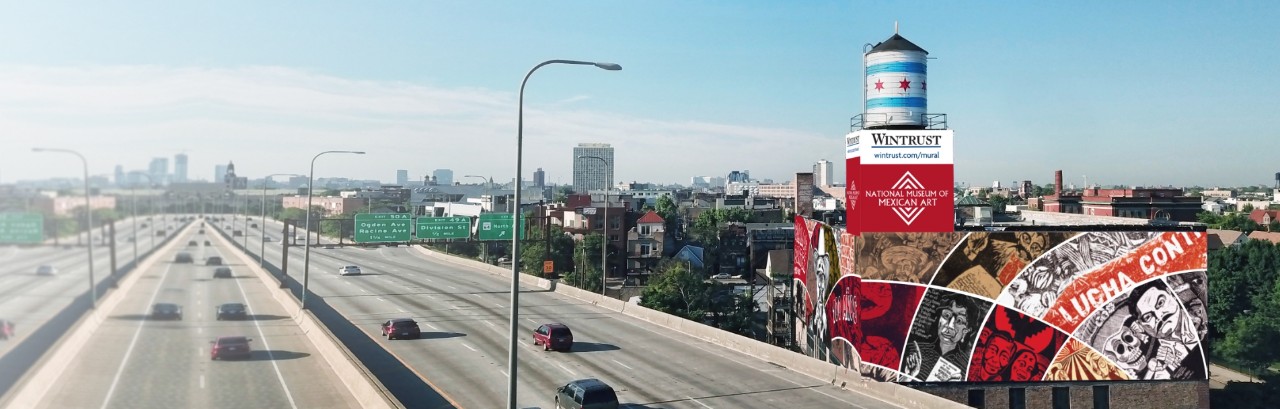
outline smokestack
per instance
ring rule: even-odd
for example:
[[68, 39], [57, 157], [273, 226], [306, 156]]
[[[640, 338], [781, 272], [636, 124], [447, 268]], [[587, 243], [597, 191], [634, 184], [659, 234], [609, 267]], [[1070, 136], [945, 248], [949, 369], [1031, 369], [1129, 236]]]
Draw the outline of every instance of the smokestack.
[[1062, 170], [1055, 170], [1055, 196], [1061, 196], [1063, 187]]

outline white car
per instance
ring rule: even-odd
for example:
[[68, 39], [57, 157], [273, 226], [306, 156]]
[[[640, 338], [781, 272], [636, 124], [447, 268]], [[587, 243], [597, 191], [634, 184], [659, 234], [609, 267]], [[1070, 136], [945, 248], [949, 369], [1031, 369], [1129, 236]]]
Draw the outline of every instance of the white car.
[[57, 268], [51, 265], [39, 265], [36, 270], [36, 275], [45, 276], [49, 276], [56, 275], [58, 271]]
[[340, 268], [339, 272], [341, 276], [354, 275], [361, 275], [362, 273], [360, 267], [354, 265], [344, 266], [344, 267]]
[[717, 274], [712, 276], [711, 278], [714, 279], [728, 279], [732, 277], [729, 274], [725, 273], [720, 273], [722, 274]]

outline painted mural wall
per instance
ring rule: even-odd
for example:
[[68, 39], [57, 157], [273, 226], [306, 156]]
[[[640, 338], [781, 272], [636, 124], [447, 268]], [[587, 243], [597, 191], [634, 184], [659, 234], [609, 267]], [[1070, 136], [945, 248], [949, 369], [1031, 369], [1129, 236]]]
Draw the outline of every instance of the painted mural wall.
[[866, 376], [887, 382], [998, 382], [1118, 380], [1207, 380], [1204, 341], [1207, 334], [1207, 239], [1201, 232], [1014, 232], [874, 233], [855, 236], [812, 220], [797, 218], [794, 269], [799, 344], [804, 354], [859, 370]]

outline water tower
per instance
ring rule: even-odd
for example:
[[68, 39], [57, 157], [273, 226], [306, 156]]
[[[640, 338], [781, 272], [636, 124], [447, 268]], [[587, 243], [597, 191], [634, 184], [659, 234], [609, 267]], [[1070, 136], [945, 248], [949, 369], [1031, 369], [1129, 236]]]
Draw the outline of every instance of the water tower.
[[927, 68], [928, 52], [900, 35], [895, 24], [895, 33], [887, 39], [874, 45], [868, 43], [864, 46], [863, 65], [863, 103], [862, 112], [853, 118], [852, 129], [946, 129], [946, 114], [928, 114], [927, 81]]

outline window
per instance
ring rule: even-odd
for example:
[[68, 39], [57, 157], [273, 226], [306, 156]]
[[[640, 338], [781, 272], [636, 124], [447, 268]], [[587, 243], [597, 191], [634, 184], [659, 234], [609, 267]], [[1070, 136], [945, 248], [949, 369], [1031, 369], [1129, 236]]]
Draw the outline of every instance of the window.
[[1070, 401], [1070, 391], [1069, 387], [1052, 387], [1052, 405], [1053, 409], [1070, 409], [1071, 406]]
[[1009, 409], [1026, 409], [1025, 392], [1024, 388], [1017, 387], [1009, 389]]
[[639, 228], [639, 233], [642, 235], [649, 235], [650, 233], [650, 226], [646, 225], [641, 225]]
[[967, 404], [968, 406], [981, 409], [985, 407], [985, 394], [983, 389], [970, 389], [968, 392], [968, 399]]
[[1096, 385], [1092, 387], [1093, 397], [1093, 409], [1109, 409], [1109, 386], [1105, 385]]
[[645, 256], [646, 256], [650, 255], [651, 251], [651, 246], [646, 244], [642, 244], [644, 245], [640, 245], [640, 255]]

